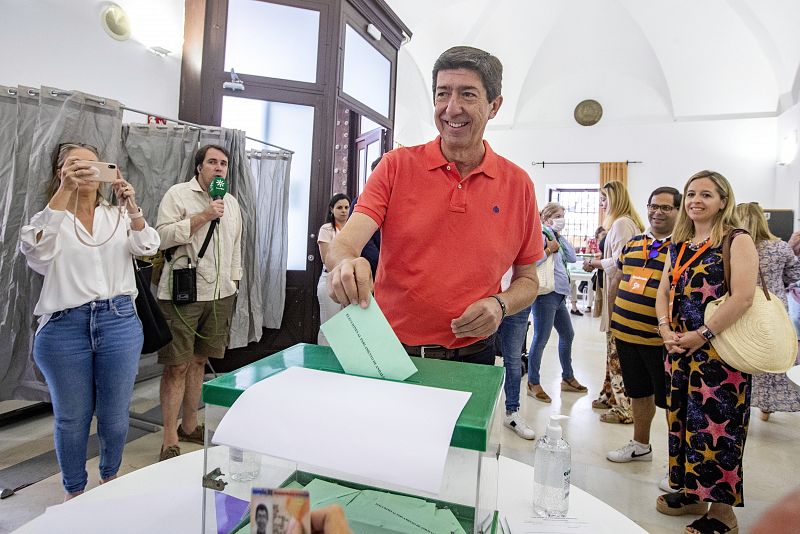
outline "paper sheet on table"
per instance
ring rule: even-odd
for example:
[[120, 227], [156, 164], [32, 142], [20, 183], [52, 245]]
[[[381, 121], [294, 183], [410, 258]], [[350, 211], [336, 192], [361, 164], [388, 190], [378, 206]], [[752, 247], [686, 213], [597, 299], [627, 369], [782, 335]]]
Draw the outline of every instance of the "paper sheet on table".
[[593, 525], [587, 521], [573, 517], [547, 519], [535, 516], [531, 516], [526, 518], [516, 519], [512, 517], [507, 518], [510, 534], [597, 534], [597, 524]]
[[375, 299], [371, 299], [370, 305], [365, 309], [355, 305], [348, 306], [320, 326], [344, 371], [349, 374], [402, 381], [418, 371], [389, 324]]
[[455, 424], [471, 393], [360, 377], [296, 367], [292, 367], [246, 389], [224, 416], [214, 435], [214, 443], [255, 451], [263, 454], [434, 493], [439, 492], [450, 441]]
[[145, 493], [137, 495], [120, 495], [114, 498], [90, 500], [77, 499], [61, 505], [51, 506], [37, 519], [36, 530], [40, 532], [79, 532], [83, 534], [140, 534], [144, 532], [166, 532], [178, 534], [195, 534], [201, 531], [201, 518], [202, 486], [198, 485], [178, 487], [167, 490], [150, 489]]

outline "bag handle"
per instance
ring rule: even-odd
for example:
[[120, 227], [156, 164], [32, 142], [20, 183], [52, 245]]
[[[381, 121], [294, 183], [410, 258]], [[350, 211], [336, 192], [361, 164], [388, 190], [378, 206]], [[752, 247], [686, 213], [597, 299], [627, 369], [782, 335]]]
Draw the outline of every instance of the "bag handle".
[[[732, 229], [726, 236], [723, 241], [723, 245], [722, 256], [724, 272], [724, 282], [728, 293], [732, 294], [730, 281], [731, 275], [731, 262], [730, 251], [732, 242], [738, 235], [745, 234], [749, 235], [748, 231], [741, 229]], [[759, 264], [758, 268], [759, 282], [762, 289], [767, 300], [772, 300], [768, 290]]]

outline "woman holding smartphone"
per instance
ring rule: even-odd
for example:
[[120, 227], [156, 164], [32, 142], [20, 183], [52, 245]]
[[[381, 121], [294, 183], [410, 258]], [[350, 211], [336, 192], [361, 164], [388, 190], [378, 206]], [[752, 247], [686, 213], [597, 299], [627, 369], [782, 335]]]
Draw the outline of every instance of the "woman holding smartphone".
[[116, 478], [128, 429], [128, 410], [143, 340], [142, 327], [133, 305], [137, 293], [132, 262], [133, 255], [153, 255], [161, 242], [156, 231], [148, 226], [135, 201], [135, 190], [118, 174], [111, 186], [121, 206], [111, 206], [100, 194], [97, 173], [88, 162], [98, 160], [97, 149], [86, 144], [68, 143], [60, 146], [56, 155], [48, 205], [20, 231], [20, 245], [30, 267], [45, 277], [35, 312], [40, 318], [33, 349], [34, 360], [47, 381], [55, 415], [55, 445], [67, 500], [83, 492], [88, 480], [85, 468], [87, 443], [92, 415], [98, 416], [97, 430], [100, 443], [100, 483]]

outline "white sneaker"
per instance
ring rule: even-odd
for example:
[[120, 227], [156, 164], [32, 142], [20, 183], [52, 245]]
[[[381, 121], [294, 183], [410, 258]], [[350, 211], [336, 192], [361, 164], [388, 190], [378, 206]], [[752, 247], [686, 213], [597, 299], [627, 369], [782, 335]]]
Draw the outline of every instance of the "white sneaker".
[[632, 440], [628, 444], [620, 448], [607, 453], [607, 459], [613, 462], [620, 463], [626, 463], [632, 461], [652, 461], [652, 449], [650, 445], [644, 446]]
[[665, 475], [661, 480], [658, 485], [659, 489], [665, 492], [670, 493], [675, 493], [679, 491], [679, 490], [671, 488], [669, 481], [669, 475]]
[[504, 417], [504, 426], [511, 429], [520, 437], [527, 440], [531, 440], [535, 439], [535, 434], [534, 429], [530, 428], [518, 412], [514, 412]]

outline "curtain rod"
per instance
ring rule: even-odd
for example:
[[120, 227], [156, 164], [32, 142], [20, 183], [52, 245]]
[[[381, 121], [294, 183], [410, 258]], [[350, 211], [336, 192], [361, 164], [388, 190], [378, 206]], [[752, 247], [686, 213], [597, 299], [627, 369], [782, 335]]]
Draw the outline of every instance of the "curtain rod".
[[[162, 116], [121, 105], [122, 109], [148, 116], [153, 116], [172, 122], [200, 129], [207, 129], [208, 127], [194, 123]], [[249, 140], [287, 152], [294, 155], [294, 151], [287, 149], [283, 147], [254, 138], [253, 137], [245, 136]]]
[[[203, 130], [208, 128], [205, 126], [181, 120], [161, 116], [148, 112], [128, 107], [121, 104], [121, 109], [126, 110], [148, 116], [155, 116], [171, 122], [196, 128]], [[287, 152], [294, 155], [294, 151], [252, 137], [244, 136], [249, 140]], [[106, 106], [106, 100], [102, 98], [97, 98], [87, 95], [86, 99], [96, 103], [102, 106]], [[53, 90], [49, 91], [52, 96], [71, 96], [72, 92]], [[40, 92], [35, 89], [27, 89], [28, 96], [39, 96]], [[9, 87], [8, 93], [12, 95], [17, 95], [17, 90]]]
[[[572, 165], [595, 164], [606, 163], [608, 162], [592, 161], [576, 161], [554, 162], [537, 162], [533, 161], [532, 164], [534, 166], [541, 165], [543, 169], [545, 165]], [[640, 161], [626, 161], [623, 163], [630, 164], [640, 164], [644, 162]]]

